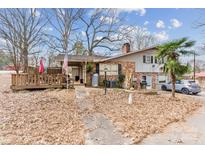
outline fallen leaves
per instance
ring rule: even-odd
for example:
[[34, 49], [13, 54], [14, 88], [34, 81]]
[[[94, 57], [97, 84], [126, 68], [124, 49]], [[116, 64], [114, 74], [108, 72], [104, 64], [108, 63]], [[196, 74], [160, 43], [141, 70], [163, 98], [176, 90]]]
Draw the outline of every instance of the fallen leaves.
[[[56, 90], [34, 91], [25, 91], [14, 93], [10, 91], [1, 87], [0, 90], [0, 144], [84, 144], [84, 129], [79, 112], [80, 112], [74, 100], [75, 98], [75, 94], [74, 90]], [[4, 84], [7, 79], [0, 75], [0, 84]], [[10, 83], [7, 82], [8, 87]]]
[[103, 89], [91, 89], [88, 98], [94, 105], [95, 112], [99, 112], [104, 114], [112, 119], [112, 120], [116, 126], [123, 134], [128, 135], [134, 139], [133, 142], [138, 143], [144, 138], [148, 135], [157, 132], [161, 132], [165, 126], [173, 122], [178, 122], [176, 121], [182, 120], [189, 114], [203, 105], [199, 102], [186, 95], [177, 94], [177, 99], [170, 99], [170, 94], [164, 93], [165, 94], [147, 93], [137, 92], [137, 91], [133, 93], [133, 104], [128, 104], [128, 94], [122, 90], [109, 89], [108, 94], [104, 95]]

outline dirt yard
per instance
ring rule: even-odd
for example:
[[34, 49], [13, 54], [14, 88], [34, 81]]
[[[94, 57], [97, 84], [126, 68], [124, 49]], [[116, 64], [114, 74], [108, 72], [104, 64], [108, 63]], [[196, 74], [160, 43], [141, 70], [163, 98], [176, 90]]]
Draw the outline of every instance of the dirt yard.
[[56, 90], [32, 91], [23, 91], [14, 93], [9, 89], [10, 81], [10, 76], [5, 74], [0, 76], [0, 144], [84, 144], [84, 131], [83, 127], [77, 106], [74, 100], [75, 98], [75, 94], [74, 90]]
[[177, 94], [177, 100], [170, 99], [170, 92], [168, 95], [167, 93], [154, 95], [141, 93], [142, 92], [137, 92], [133, 93], [133, 104], [128, 104], [128, 93], [121, 90], [109, 90], [107, 95], [105, 96], [103, 90], [90, 89], [90, 95], [88, 98], [94, 105], [92, 112], [98, 112], [102, 113], [111, 119], [120, 132], [122, 132], [124, 135], [132, 138], [134, 143], [136, 144], [142, 141], [147, 135], [159, 132], [161, 132], [168, 124], [182, 120], [187, 116], [191, 114], [196, 110], [202, 106], [202, 103], [186, 95]]

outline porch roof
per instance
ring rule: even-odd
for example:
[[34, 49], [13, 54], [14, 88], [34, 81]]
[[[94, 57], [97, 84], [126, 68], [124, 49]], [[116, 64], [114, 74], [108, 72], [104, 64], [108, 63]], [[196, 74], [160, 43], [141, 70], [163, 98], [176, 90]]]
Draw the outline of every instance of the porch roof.
[[[68, 55], [68, 61], [71, 62], [93, 62], [98, 61], [103, 59], [108, 58], [108, 57], [97, 55], [90, 56], [86, 55]], [[60, 54], [56, 56], [55, 59], [56, 61], [61, 62], [59, 61], [64, 61], [64, 58], [65, 54]]]

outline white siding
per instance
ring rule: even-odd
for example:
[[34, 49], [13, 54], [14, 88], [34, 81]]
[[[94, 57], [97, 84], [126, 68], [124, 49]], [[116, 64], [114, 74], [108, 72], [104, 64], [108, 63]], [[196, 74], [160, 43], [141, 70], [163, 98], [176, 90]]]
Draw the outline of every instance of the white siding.
[[162, 70], [160, 70], [160, 67], [164, 66], [160, 64], [155, 64], [155, 61], [153, 57], [153, 64], [149, 64], [143, 63], [143, 55], [146, 55], [155, 56], [155, 50], [151, 50], [149, 51], [141, 52], [137, 53], [122, 57], [118, 58], [112, 61], [120, 61], [135, 62], [135, 72], [162, 72]]
[[[136, 72], [161, 72], [163, 71], [159, 69], [163, 66], [163, 65], [155, 63], [155, 53], [153, 52], [151, 53], [141, 53], [136, 56], [135, 69]], [[144, 54], [146, 56], [153, 56], [153, 63], [143, 63], [143, 58]]]

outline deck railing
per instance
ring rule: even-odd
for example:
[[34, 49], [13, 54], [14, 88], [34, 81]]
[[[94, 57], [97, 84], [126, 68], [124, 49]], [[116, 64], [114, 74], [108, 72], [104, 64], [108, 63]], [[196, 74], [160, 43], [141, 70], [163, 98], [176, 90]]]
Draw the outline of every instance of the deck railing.
[[[15, 90], [26, 89], [44, 88], [62, 88], [66, 86], [66, 76], [62, 74], [12, 74], [11, 77], [11, 88]], [[73, 80], [69, 78], [69, 87], [72, 87], [73, 85]]]

